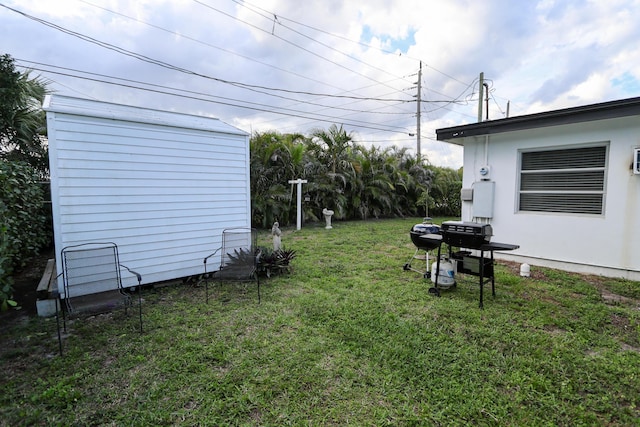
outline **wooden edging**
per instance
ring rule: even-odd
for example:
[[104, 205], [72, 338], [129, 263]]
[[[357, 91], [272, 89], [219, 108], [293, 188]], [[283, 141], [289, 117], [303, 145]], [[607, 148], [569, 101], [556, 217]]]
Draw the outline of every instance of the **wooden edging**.
[[48, 299], [50, 295], [51, 288], [51, 284], [55, 281], [55, 259], [49, 259], [41, 279], [38, 285], [36, 290], [36, 294], [38, 299]]

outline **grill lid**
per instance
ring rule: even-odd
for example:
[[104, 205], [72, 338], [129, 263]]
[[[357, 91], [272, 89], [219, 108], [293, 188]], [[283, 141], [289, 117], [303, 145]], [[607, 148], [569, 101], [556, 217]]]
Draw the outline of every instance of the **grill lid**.
[[493, 235], [492, 230], [491, 224], [470, 222], [454, 221], [446, 221], [442, 223], [442, 231], [445, 232], [473, 235], [479, 235], [491, 237]]
[[440, 231], [440, 227], [438, 225], [431, 223], [430, 218], [425, 218], [425, 222], [416, 224], [410, 229], [410, 236], [413, 243], [418, 249], [427, 250], [438, 248], [442, 241], [440, 237], [435, 235], [439, 235]]
[[492, 228], [490, 224], [470, 222], [454, 221], [446, 221], [442, 223], [441, 230], [443, 237], [443, 241], [448, 244], [454, 246], [474, 249], [479, 247], [484, 244], [490, 242], [492, 234]]
[[418, 223], [420, 224], [416, 224], [412, 227], [411, 231], [419, 234], [438, 234], [440, 230], [440, 229], [437, 225], [429, 223]]

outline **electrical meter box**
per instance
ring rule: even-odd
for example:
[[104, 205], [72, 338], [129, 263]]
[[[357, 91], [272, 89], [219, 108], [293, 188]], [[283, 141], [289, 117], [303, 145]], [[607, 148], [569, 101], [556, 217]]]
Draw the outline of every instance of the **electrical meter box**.
[[480, 218], [493, 218], [493, 211], [495, 188], [495, 181], [478, 181], [473, 184], [473, 192], [472, 213], [473, 217]]

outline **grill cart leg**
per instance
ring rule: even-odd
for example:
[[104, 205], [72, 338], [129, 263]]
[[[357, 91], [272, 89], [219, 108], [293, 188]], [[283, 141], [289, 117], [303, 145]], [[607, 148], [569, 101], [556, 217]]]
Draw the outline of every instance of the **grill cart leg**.
[[479, 273], [480, 287], [480, 297], [479, 306], [482, 310], [483, 308], [483, 296], [484, 274], [484, 251], [481, 250], [480, 263]]
[[495, 252], [491, 251], [491, 260], [492, 272], [491, 276], [492, 292], [493, 297], [495, 297], [495, 276], [494, 257], [494, 253]]
[[[429, 251], [424, 249], [418, 248], [411, 257], [403, 266], [403, 271], [414, 271], [423, 274], [423, 278], [428, 279], [431, 277], [431, 273], [429, 269]], [[413, 268], [412, 265], [412, 260], [421, 258], [419, 255], [421, 251], [425, 251], [425, 268], [424, 272]]]
[[440, 269], [441, 251], [441, 245], [438, 246], [438, 251], [436, 263], [436, 274], [435, 279], [434, 286], [428, 289], [429, 294], [434, 294], [439, 297], [440, 297], [440, 291], [438, 287], [438, 282]]

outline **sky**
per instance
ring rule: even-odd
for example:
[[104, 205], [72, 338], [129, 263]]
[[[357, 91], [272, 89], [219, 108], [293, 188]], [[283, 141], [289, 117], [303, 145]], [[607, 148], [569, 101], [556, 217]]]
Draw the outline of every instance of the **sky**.
[[480, 72], [488, 88], [488, 114], [490, 120], [640, 96], [640, 0], [375, 0], [359, 1], [335, 0], [59, 0], [0, 0], [0, 54], [11, 54], [21, 72], [27, 69], [46, 80], [53, 93], [114, 103], [214, 117], [249, 133], [272, 131], [310, 135], [315, 130], [342, 125], [359, 145], [406, 148], [415, 155], [419, 138], [422, 154], [432, 165], [456, 168], [462, 167], [462, 148], [436, 140], [436, 129], [477, 122]]

